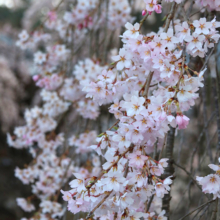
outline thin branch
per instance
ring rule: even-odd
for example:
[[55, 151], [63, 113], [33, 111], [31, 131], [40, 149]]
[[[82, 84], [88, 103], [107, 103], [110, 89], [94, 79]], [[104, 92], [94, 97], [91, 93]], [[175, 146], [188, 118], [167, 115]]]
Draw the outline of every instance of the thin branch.
[[139, 31], [139, 33], [144, 22], [147, 18], [149, 15], [149, 13], [147, 12], [143, 19], [140, 21]]
[[128, 163], [129, 165], [129, 161], [127, 161], [125, 169], [123, 176], [125, 179], [127, 176], [129, 168]]
[[176, 8], [177, 3], [175, 2], [173, 2], [171, 8], [170, 12], [167, 17], [164, 29], [164, 32], [167, 32], [168, 29], [171, 21], [174, 16]]
[[108, 16], [109, 4], [109, 0], [106, 0], [106, 11], [105, 24], [104, 33], [104, 37], [105, 41], [103, 49], [104, 53], [103, 51], [104, 54], [102, 58], [102, 65], [104, 65], [107, 61], [107, 51], [108, 51], [107, 49], [108, 45], [108, 41], [109, 41], [107, 37], [108, 27]]
[[190, 167], [190, 171], [192, 174], [193, 168], [193, 164], [194, 158], [200, 142], [202, 138], [205, 131], [205, 129], [207, 129], [212, 120], [213, 120], [216, 113], [214, 112], [213, 112], [206, 125], [206, 126], [203, 127], [203, 129], [199, 135], [197, 141], [196, 146], [194, 147], [190, 161], [191, 161], [190, 164], [191, 164]]
[[150, 199], [149, 202], [150, 203], [147, 203], [146, 213], [147, 212], [148, 212], [152, 203], [152, 202], [154, 198], [154, 194], [153, 194]]
[[205, 206], [215, 201], [216, 200], [211, 200], [207, 202], [198, 207], [184, 216], [178, 220], [183, 220], [184, 219], [193, 213], [197, 210], [204, 207]]
[[187, 16], [188, 18], [192, 10], [193, 6], [195, 2], [195, 0], [191, 0], [191, 2], [187, 12]]
[[195, 12], [188, 17], [191, 17], [200, 12], [202, 12], [200, 11], [206, 8], [204, 7], [201, 8], [201, 9]]
[[149, 92], [150, 85], [154, 72], [150, 72], [147, 78], [146, 83], [143, 94], [143, 98], [144, 96], [147, 100], [148, 94], [148, 90]]
[[120, 120], [117, 120], [111, 127], [106, 130], [110, 130], [120, 122]]
[[204, 70], [210, 58], [217, 46], [217, 45], [216, 43], [215, 47], [213, 47], [205, 61], [202, 68], [201, 68], [200, 72]]
[[[174, 161], [173, 162], [174, 166], [175, 165], [184, 171], [192, 180], [200, 190], [202, 190], [201, 186], [200, 186], [191, 174], [191, 173], [188, 172], [185, 168], [178, 164]], [[205, 195], [207, 196], [206, 193]]]
[[165, 149], [166, 143], [167, 134], [165, 134], [164, 141], [161, 151], [159, 157], [159, 161], [161, 159], [163, 154], [163, 150]]
[[105, 201], [110, 195], [111, 194], [113, 190], [107, 193], [107, 194], [96, 206], [88, 215], [86, 219], [90, 219], [90, 218], [97, 208], [99, 208]]

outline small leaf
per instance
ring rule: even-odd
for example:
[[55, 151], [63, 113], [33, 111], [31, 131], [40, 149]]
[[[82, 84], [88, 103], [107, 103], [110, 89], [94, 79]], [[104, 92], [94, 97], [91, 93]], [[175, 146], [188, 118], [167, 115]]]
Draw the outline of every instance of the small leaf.
[[162, 21], [165, 21], [167, 17], [168, 16], [164, 16], [162, 19]]
[[105, 134], [103, 133], [102, 133], [97, 136], [100, 137], [101, 137]]

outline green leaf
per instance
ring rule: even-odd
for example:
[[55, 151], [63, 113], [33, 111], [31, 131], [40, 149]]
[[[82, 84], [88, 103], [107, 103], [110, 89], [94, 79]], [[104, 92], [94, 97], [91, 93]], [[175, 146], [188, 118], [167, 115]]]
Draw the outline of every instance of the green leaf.
[[162, 21], [165, 21], [167, 17], [168, 16], [164, 16], [162, 19]]
[[103, 133], [102, 133], [97, 136], [100, 137], [101, 137], [105, 134]]

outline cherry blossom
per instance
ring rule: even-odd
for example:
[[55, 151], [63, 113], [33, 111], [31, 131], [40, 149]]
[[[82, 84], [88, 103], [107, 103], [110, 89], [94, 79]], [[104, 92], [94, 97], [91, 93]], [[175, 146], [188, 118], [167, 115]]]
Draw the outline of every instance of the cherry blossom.
[[37, 64], [42, 65], [46, 60], [46, 55], [43, 53], [39, 51], [38, 52], [34, 54], [34, 62]]
[[[132, 24], [131, 8], [127, 0], [112, 0], [102, 3], [97, 0], [86, 1], [82, 0], [71, 6], [71, 10], [64, 12], [60, 19], [56, 12], [50, 11], [45, 27], [58, 33], [59, 41], [43, 31], [36, 31], [29, 35], [26, 31], [21, 31], [17, 44], [21, 49], [30, 48], [35, 49], [34, 59], [36, 74], [33, 78], [37, 86], [41, 88], [40, 94], [42, 101], [41, 107], [36, 106], [25, 111], [25, 125], [16, 128], [13, 135], [7, 135], [9, 145], [18, 149], [27, 148], [34, 159], [26, 168], [15, 168], [15, 176], [25, 184], [31, 184], [33, 195], [40, 199], [39, 212], [40, 219], [54, 219], [62, 217], [65, 210], [58, 201], [59, 193], [63, 193], [63, 200], [67, 202], [67, 209], [73, 213], [86, 212], [90, 218], [92, 214], [95, 219], [121, 219], [157, 219], [166, 220], [165, 213], [162, 209], [158, 212], [151, 205], [151, 210], [146, 212], [145, 207], [151, 197], [162, 198], [170, 192], [173, 177], [161, 178], [168, 164], [168, 158], [160, 158], [158, 162], [152, 153], [161, 151], [169, 128], [186, 129], [190, 119], [185, 114], [194, 104], [199, 95], [198, 91], [203, 85], [203, 76], [205, 69], [198, 71], [192, 70], [185, 56], [204, 57], [208, 54], [209, 48], [213, 48], [220, 38], [217, 29], [220, 25], [215, 18], [211, 21], [206, 21], [205, 17], [195, 21], [169, 20], [169, 14], [166, 18], [166, 25], [157, 32], [143, 34], [141, 30], [142, 22]], [[117, 55], [110, 57], [114, 62], [109, 66], [105, 65], [96, 57], [81, 59], [74, 55], [73, 40], [75, 45], [87, 45], [85, 39], [90, 32], [107, 29], [114, 30], [123, 26], [127, 29], [121, 35], [122, 44]], [[214, 198], [219, 197], [220, 184], [219, 166], [211, 164], [210, 168], [217, 172], [204, 177], [196, 177], [204, 193], [212, 193]], [[100, 107], [108, 104], [107, 110], [114, 115], [117, 120], [112, 127], [103, 131], [97, 136], [97, 132], [91, 128], [90, 120], [95, 120], [102, 111]], [[64, 133], [58, 133], [60, 120], [68, 114], [77, 118], [81, 117], [87, 122], [83, 131], [81, 124], [78, 131], [75, 123], [67, 128]], [[162, 12], [162, 6], [158, 0], [143, 0], [145, 6], [143, 15]], [[35, 208], [28, 199], [17, 198], [18, 205], [26, 211], [33, 211]], [[211, 10], [220, 8], [216, 0], [211, 2], [196, 0]], [[38, 51], [38, 46], [41, 41], [45, 43], [45, 52]], [[181, 0], [168, 0], [164, 1], [180, 4]], [[64, 187], [69, 181], [70, 190], [63, 191]], [[75, 157], [70, 157], [71, 151]], [[67, 71], [68, 63], [71, 67]]]
[[178, 124], [178, 128], [181, 129], [185, 129], [186, 128], [188, 124], [190, 119], [186, 116], [184, 115], [177, 115], [176, 118], [176, 123]]
[[129, 68], [131, 65], [131, 59], [132, 57], [130, 53], [127, 53], [125, 49], [123, 47], [121, 50], [120, 48], [119, 55], [113, 57], [111, 58], [115, 61], [117, 61], [117, 65], [116, 66], [118, 70], [123, 70], [125, 68]]
[[[209, 167], [213, 170], [217, 172], [214, 174], [210, 174], [204, 177], [201, 177], [197, 176], [196, 179], [198, 182], [202, 187], [202, 191], [205, 193], [213, 194], [213, 199], [217, 198], [216, 197], [220, 198], [220, 186], [219, 165], [211, 164], [209, 164]], [[220, 158], [218, 158], [218, 161], [220, 161]]]
[[28, 212], [32, 212], [31, 211], [35, 210], [35, 208], [33, 204], [29, 203], [26, 199], [22, 198], [18, 198], [16, 199], [18, 206], [20, 206], [24, 211]]

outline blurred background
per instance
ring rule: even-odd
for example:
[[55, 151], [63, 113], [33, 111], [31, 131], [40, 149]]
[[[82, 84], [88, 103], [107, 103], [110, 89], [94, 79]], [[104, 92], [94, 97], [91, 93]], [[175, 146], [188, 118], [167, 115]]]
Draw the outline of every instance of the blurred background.
[[24, 187], [20, 181], [14, 177], [14, 170], [16, 166], [23, 167], [25, 163], [29, 163], [30, 159], [31, 159], [28, 153], [24, 150], [18, 151], [8, 146], [6, 142], [6, 132], [12, 132], [15, 125], [21, 125], [24, 123], [23, 116], [24, 109], [30, 106], [32, 102], [32, 97], [35, 95], [36, 89], [32, 81], [29, 73], [31, 70], [31, 54], [24, 53], [15, 46], [17, 35], [20, 31], [22, 27], [22, 21], [27, 9], [31, 3], [30, 1], [2, 0], [0, 2], [0, 220], [10, 220], [19, 219], [23, 215], [23, 211], [17, 207], [15, 198], [24, 193], [27, 197], [31, 190], [27, 187]]

